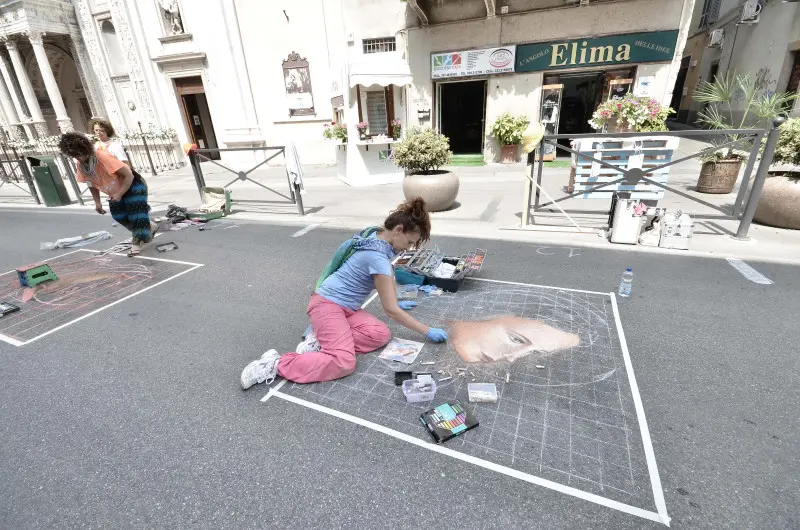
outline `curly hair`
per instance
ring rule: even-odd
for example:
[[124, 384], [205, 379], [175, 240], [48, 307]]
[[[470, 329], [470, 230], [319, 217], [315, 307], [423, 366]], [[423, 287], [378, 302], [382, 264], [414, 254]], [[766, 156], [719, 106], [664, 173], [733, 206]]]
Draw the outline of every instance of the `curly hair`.
[[84, 134], [76, 132], [67, 132], [62, 135], [58, 144], [59, 150], [64, 154], [73, 158], [82, 158], [90, 155], [94, 153], [94, 147], [90, 139]]
[[394, 229], [398, 225], [402, 226], [404, 232], [420, 232], [420, 244], [427, 242], [430, 238], [431, 224], [429, 214], [426, 208], [425, 202], [421, 197], [416, 197], [401, 204], [394, 210], [390, 214], [385, 220], [383, 225], [385, 229], [390, 230]]
[[95, 125], [98, 125], [105, 130], [109, 138], [115, 137], [116, 133], [114, 128], [111, 123], [107, 120], [99, 118], [94, 118], [88, 122], [89, 130], [93, 132]]

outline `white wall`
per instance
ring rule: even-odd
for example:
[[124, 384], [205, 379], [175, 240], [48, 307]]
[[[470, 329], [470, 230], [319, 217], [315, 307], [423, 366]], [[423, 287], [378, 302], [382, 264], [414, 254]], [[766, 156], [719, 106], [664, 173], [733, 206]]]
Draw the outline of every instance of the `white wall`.
[[[331, 104], [331, 62], [329, 57], [326, 35], [327, 20], [325, 10], [337, 2], [324, 2], [320, 0], [272, 0], [268, 3], [261, 0], [236, 0], [242, 38], [255, 101], [255, 107], [259, 122], [264, 130], [268, 145], [284, 145], [289, 139], [296, 143], [301, 160], [305, 164], [334, 163], [335, 149], [325, 143], [322, 137], [323, 124], [333, 119]], [[311, 80], [315, 115], [290, 117], [284, 82], [282, 63], [294, 51], [308, 61]]]
[[490, 127], [500, 115], [507, 112], [513, 116], [524, 115], [533, 121], [539, 120], [542, 79], [542, 72], [490, 77], [488, 81], [486, 117], [485, 152], [485, 159], [492, 161], [499, 161], [501, 145], [488, 132]]

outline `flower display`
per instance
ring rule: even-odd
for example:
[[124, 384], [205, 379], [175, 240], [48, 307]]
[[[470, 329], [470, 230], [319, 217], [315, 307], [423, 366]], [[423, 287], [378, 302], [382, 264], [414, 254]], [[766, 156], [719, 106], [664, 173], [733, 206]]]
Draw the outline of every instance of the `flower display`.
[[621, 98], [615, 98], [601, 104], [594, 113], [589, 123], [595, 130], [603, 130], [612, 119], [616, 119], [621, 124], [625, 123], [638, 132], [667, 131], [665, 119], [675, 111], [669, 107], [664, 107], [655, 99], [635, 96], [630, 93]]

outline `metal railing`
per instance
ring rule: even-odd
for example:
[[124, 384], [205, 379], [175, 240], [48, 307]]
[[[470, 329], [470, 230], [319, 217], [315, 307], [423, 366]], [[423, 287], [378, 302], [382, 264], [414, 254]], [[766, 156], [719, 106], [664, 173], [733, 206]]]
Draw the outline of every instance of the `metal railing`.
[[[536, 179], [531, 175], [527, 180], [525, 190], [525, 202], [521, 219], [522, 228], [530, 224], [531, 214], [553, 205], [575, 224], [569, 216], [558, 204], [564, 201], [621, 183], [632, 184], [643, 182], [672, 192], [682, 197], [718, 211], [730, 219], [740, 219], [735, 239], [746, 239], [777, 143], [780, 125], [784, 122], [784, 118], [775, 118], [771, 130], [750, 129], [706, 130], [632, 133], [601, 133], [572, 135], [566, 134], [547, 135], [543, 137], [537, 161], [534, 152], [528, 156], [529, 165], [537, 164]], [[657, 171], [691, 159], [708, 155], [722, 148], [735, 146], [744, 142], [750, 143], [748, 158], [736, 200], [731, 211], [727, 211], [721, 206], [715, 205], [677, 189], [655, 181], [650, 178]], [[647, 169], [633, 168], [629, 169], [614, 165], [558, 143], [558, 140], [596, 139], [635, 139], [645, 137], [713, 138], [718, 137], [728, 140], [691, 154]], [[544, 144], [548, 144], [578, 157], [598, 164], [603, 167], [621, 173], [618, 179], [554, 199], [542, 187], [544, 160]], [[762, 140], [766, 135], [767, 139], [750, 193], [745, 204], [748, 186], [762, 147]], [[541, 193], [547, 195], [549, 202], [540, 205]]]
[[[201, 163], [206, 160], [235, 175], [235, 178], [222, 187], [227, 188], [238, 181], [248, 181], [273, 193], [297, 205], [298, 212], [301, 216], [305, 216], [300, 184], [292, 180], [287, 168], [286, 173], [289, 191], [289, 196], [285, 195], [248, 176], [255, 170], [281, 155], [285, 156], [286, 146], [267, 146], [263, 147], [241, 148], [191, 149], [188, 154], [199, 194], [202, 201], [203, 195], [202, 191], [206, 184]], [[262, 151], [265, 158], [246, 171], [240, 171], [233, 169], [205, 155], [227, 152], [248, 152]]]
[[[118, 138], [124, 148], [132, 167], [140, 173], [155, 175], [162, 172], [182, 167], [186, 164], [176, 138], [171, 139], [154, 137], [147, 138], [145, 132], [135, 137], [125, 138]], [[17, 145], [0, 142], [0, 161], [8, 162], [33, 157], [50, 156], [56, 158], [59, 169], [63, 177], [67, 178], [67, 172], [74, 169], [74, 163], [62, 157], [58, 148], [59, 136], [53, 136], [39, 139], [32, 143]], [[22, 175], [17, 172], [16, 179], [21, 179]], [[9, 173], [9, 177], [14, 181], [14, 177]]]

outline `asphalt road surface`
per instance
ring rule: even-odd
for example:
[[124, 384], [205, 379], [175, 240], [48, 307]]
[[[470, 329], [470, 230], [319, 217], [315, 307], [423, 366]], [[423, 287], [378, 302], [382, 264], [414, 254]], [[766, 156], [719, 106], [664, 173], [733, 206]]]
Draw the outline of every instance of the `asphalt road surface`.
[[[267, 391], [263, 384], [243, 393], [238, 380], [243, 366], [269, 348], [292, 349], [306, 321], [305, 308], [311, 287], [334, 248], [351, 233], [318, 228], [293, 239], [298, 227], [239, 223], [236, 227], [200, 232], [194, 228], [160, 237], [160, 242], [175, 241], [180, 249], [160, 257], [202, 263], [202, 267], [20, 348], [0, 342], [0, 528], [80, 527], [403, 528], [656, 528], [662, 525], [465, 463], [283, 400], [260, 401]], [[601, 291], [614, 291], [626, 266], [635, 269], [633, 297], [620, 301], [620, 310], [673, 528], [797, 528], [800, 524], [797, 409], [800, 404], [797, 321], [800, 284], [796, 266], [749, 263], [775, 284], [752, 284], [723, 260], [583, 248], [539, 247], [531, 244], [435, 238], [440, 247], [457, 251], [483, 245], [488, 251], [483, 278]], [[0, 270], [55, 256], [57, 251], [39, 251], [39, 242], [105, 228], [122, 238], [126, 234], [105, 215], [0, 210]]]

